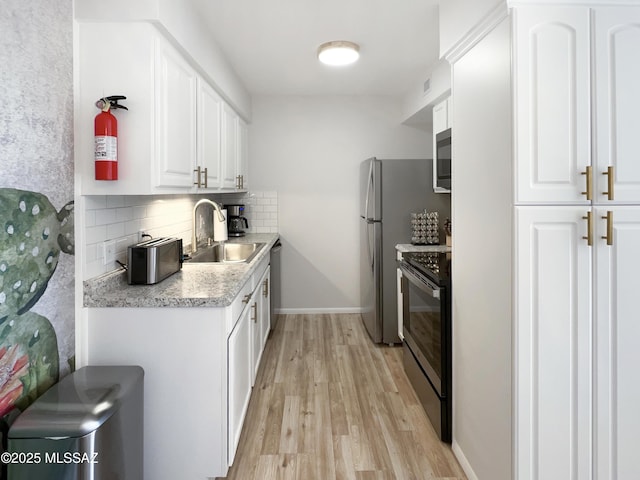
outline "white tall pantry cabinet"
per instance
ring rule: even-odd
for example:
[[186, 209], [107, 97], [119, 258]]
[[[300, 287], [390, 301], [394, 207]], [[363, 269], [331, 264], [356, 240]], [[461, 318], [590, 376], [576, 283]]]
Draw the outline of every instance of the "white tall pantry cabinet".
[[[640, 441], [640, 317], [637, 312], [637, 273], [640, 269], [640, 6], [583, 5], [533, 6], [514, 1], [512, 9], [464, 50], [452, 54], [452, 87], [454, 258], [454, 340], [458, 332], [458, 345], [454, 344], [454, 376], [469, 378], [500, 364], [481, 349], [498, 330], [490, 314], [498, 311], [499, 295], [512, 309], [512, 456], [499, 456], [490, 444], [489, 421], [479, 417], [482, 407], [499, 401], [501, 392], [467, 391], [461, 382], [455, 391], [454, 450], [461, 451], [479, 479], [492, 478], [523, 480], [623, 480], [640, 478], [640, 462], [636, 451]], [[471, 215], [475, 211], [499, 214], [505, 205], [504, 186], [494, 183], [504, 169], [512, 169], [512, 224], [507, 220], [498, 232], [511, 237], [511, 251], [493, 252], [511, 257], [511, 299], [504, 288], [495, 286], [500, 263], [491, 269], [494, 281], [479, 285], [487, 271], [465, 272], [466, 265], [481, 264], [477, 253], [481, 239], [472, 233], [483, 225]], [[485, 91], [477, 85], [489, 72], [501, 75], [502, 94], [497, 87]], [[504, 65], [511, 49], [510, 80], [503, 79], [507, 69], [497, 70], [490, 54], [500, 55]], [[482, 329], [470, 333], [473, 322], [486, 322], [493, 333], [480, 337]], [[496, 143], [511, 148], [512, 154], [495, 155], [487, 153]], [[508, 108], [512, 117], [506, 132], [504, 125], [480, 123], [508, 116]], [[471, 350], [484, 356], [466, 359]], [[493, 454], [495, 466], [484, 459]], [[474, 189], [475, 198], [462, 189]], [[504, 474], [509, 463], [513, 475]], [[502, 102], [489, 101], [493, 94]]]
[[635, 378], [640, 361], [638, 315], [633, 305], [635, 274], [640, 268], [640, 140], [637, 129], [640, 124], [640, 9], [613, 7], [524, 7], [514, 10], [514, 34], [516, 107], [515, 111], [516, 323], [517, 474], [519, 479], [583, 479], [622, 480], [640, 477], [640, 466], [635, 451], [640, 442], [640, 385]]

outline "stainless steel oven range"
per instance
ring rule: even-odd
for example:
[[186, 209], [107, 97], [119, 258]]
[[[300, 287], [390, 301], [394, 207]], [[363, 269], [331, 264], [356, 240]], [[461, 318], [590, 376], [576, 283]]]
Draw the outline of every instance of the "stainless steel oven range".
[[449, 253], [441, 252], [422, 252], [418, 253], [405, 253], [400, 264], [402, 276], [403, 320], [404, 349], [403, 354], [405, 371], [440, 439], [445, 442], [451, 443], [452, 410], [451, 349], [451, 286]]

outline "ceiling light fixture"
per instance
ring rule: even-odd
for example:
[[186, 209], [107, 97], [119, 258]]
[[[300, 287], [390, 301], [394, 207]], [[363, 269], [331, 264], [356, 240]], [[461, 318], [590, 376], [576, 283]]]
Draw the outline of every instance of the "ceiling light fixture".
[[359, 56], [359, 46], [353, 42], [347, 41], [333, 41], [322, 44], [318, 49], [318, 59], [323, 63], [328, 65], [339, 66], [351, 64], [358, 60]]

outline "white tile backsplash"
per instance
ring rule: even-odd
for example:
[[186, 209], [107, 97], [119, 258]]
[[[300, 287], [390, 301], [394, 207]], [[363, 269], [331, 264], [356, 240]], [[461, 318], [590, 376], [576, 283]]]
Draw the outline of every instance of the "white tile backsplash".
[[[204, 196], [198, 195], [158, 195], [154, 196], [85, 196], [86, 239], [85, 252], [86, 267], [83, 279], [88, 279], [118, 268], [116, 263], [104, 265], [103, 243], [107, 241], [116, 241], [116, 258], [124, 264], [128, 245], [138, 242], [138, 231], [143, 231], [155, 237], [168, 236], [182, 238], [184, 245], [191, 244], [192, 212], [194, 204]], [[244, 204], [250, 233], [278, 233], [278, 197], [276, 191], [257, 191], [244, 194], [225, 194], [211, 195], [207, 197], [221, 204]]]

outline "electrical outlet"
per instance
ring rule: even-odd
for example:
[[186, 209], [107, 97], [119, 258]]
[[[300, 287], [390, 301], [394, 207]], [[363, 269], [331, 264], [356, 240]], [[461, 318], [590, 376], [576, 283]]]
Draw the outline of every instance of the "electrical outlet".
[[143, 230], [139, 230], [138, 233], [138, 237], [137, 235], [138, 242], [142, 242], [144, 239], [145, 232]]
[[116, 256], [116, 244], [115, 240], [112, 240], [103, 242], [103, 265], [109, 265], [115, 262]]

